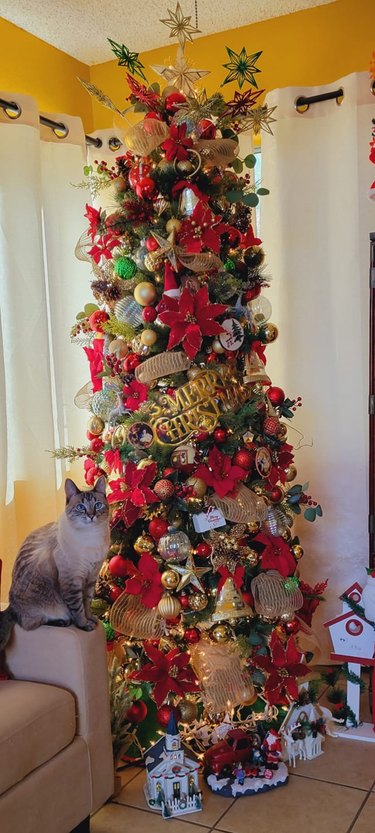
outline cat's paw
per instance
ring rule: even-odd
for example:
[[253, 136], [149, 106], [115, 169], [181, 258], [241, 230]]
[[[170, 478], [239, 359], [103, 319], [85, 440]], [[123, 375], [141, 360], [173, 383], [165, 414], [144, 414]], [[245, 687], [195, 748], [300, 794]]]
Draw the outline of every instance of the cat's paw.
[[89, 620], [88, 620], [82, 625], [78, 625], [79, 628], [86, 631], [90, 631], [94, 630], [96, 626], [96, 622]]
[[99, 619], [96, 615], [92, 614], [91, 613], [88, 617], [88, 621], [94, 623], [95, 626], [98, 623]]

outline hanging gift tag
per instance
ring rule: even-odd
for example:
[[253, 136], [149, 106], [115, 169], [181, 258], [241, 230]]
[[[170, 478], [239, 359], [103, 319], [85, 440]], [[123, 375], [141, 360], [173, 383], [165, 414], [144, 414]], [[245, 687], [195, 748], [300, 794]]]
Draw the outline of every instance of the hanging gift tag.
[[242, 327], [236, 318], [228, 318], [223, 321], [221, 325], [225, 331], [224, 333], [220, 333], [219, 338], [221, 344], [226, 350], [235, 351], [239, 349], [243, 343], [244, 339], [244, 332]]
[[220, 509], [213, 506], [210, 506], [203, 512], [193, 515], [193, 524], [196, 532], [204, 532], [226, 525], [226, 521]]

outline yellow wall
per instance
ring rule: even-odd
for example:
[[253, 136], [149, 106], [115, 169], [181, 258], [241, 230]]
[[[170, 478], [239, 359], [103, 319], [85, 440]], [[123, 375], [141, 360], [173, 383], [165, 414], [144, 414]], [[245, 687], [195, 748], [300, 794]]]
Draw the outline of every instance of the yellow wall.
[[[244, 45], [248, 53], [264, 50], [258, 64], [262, 71], [258, 77], [258, 86], [268, 91], [280, 87], [302, 85], [317, 85], [331, 82], [351, 72], [367, 69], [375, 44], [375, 0], [337, 0], [332, 3], [270, 20], [197, 39], [186, 47], [187, 58], [197, 68], [209, 69], [212, 73], [203, 81], [209, 94], [219, 89], [227, 71], [221, 67], [227, 60], [226, 45], [238, 52]], [[127, 94], [124, 70], [113, 61], [91, 67], [91, 81], [102, 89], [122, 108]], [[166, 64], [173, 62], [176, 51], [175, 41], [171, 40], [166, 47], [142, 53], [140, 57], [146, 68], [146, 74], [149, 81], [163, 80], [147, 69], [151, 63]], [[113, 126], [113, 115], [93, 100], [94, 124], [96, 128]], [[222, 88], [225, 95], [233, 94], [236, 85], [229, 84]], [[126, 33], [118, 32], [118, 40], [126, 39]]]
[[77, 80], [77, 75], [89, 81], [89, 67], [0, 17], [0, 40], [1, 46], [0, 69], [0, 89], [28, 94], [37, 99], [39, 110], [50, 112], [65, 113], [82, 117], [85, 131], [89, 132], [92, 128], [92, 108], [90, 98], [82, 86]]

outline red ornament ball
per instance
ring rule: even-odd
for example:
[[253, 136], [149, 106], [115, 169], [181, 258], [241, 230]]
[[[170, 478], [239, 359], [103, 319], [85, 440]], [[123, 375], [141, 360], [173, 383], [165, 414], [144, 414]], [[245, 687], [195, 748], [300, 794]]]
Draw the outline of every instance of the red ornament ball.
[[255, 286], [255, 287], [247, 289], [244, 293], [242, 297], [242, 301], [243, 303], [247, 303], [253, 300], [259, 296], [261, 291], [261, 287], [259, 286]]
[[216, 442], [220, 444], [225, 442], [227, 438], [227, 431], [223, 428], [216, 428], [214, 431], [214, 438]]
[[243, 600], [249, 607], [253, 607], [254, 605], [254, 599], [250, 591], [246, 591], [242, 590], [241, 593]]
[[283, 628], [285, 632], [289, 635], [293, 635], [297, 634], [300, 629], [300, 624], [297, 618], [294, 618], [292, 621], [283, 623]]
[[103, 310], [96, 310], [90, 315], [88, 320], [92, 331], [102, 333], [103, 331], [103, 326], [109, 319], [109, 315]]
[[200, 633], [198, 629], [194, 627], [190, 627], [192, 628], [187, 628], [184, 633], [184, 637], [187, 643], [190, 644], [195, 644], [199, 642], [200, 638]]
[[163, 469], [163, 476], [166, 477], [170, 477], [170, 476], [175, 474], [175, 470], [176, 471], [174, 467], [167, 467]]
[[139, 356], [133, 353], [129, 353], [126, 357], [123, 362], [123, 368], [126, 373], [130, 373], [134, 371], [139, 365], [141, 361]]
[[152, 306], [147, 306], [143, 308], [142, 313], [142, 317], [145, 322], [149, 323], [153, 323], [157, 317], [157, 313], [156, 309]]
[[183, 610], [187, 609], [189, 606], [189, 596], [186, 594], [181, 594], [179, 597], [179, 599], [181, 606]]
[[90, 446], [91, 450], [95, 453], [99, 453], [104, 447], [104, 443], [102, 439], [100, 437], [96, 436], [95, 437], [91, 439]]
[[199, 133], [199, 138], [207, 140], [208, 139], [214, 139], [216, 135], [216, 127], [212, 121], [204, 118], [198, 122], [197, 126]]
[[159, 724], [163, 727], [167, 726], [172, 713], [175, 715], [176, 721], [178, 721], [180, 716], [179, 711], [177, 707], [166, 704], [164, 704], [157, 710], [156, 715]]
[[110, 588], [108, 596], [109, 596], [109, 600], [113, 603], [116, 601], [123, 592], [123, 589], [117, 585], [112, 585]]
[[267, 394], [270, 401], [272, 405], [276, 407], [282, 405], [285, 399], [285, 392], [279, 387], [271, 386], [268, 390]]
[[208, 557], [211, 555], [212, 551], [212, 547], [208, 542], [204, 541], [198, 544], [195, 550], [197, 556], [200, 557]]
[[154, 491], [157, 496], [161, 501], [165, 501], [170, 499], [174, 495], [175, 488], [173, 484], [170, 480], [166, 479], [161, 479], [155, 483], [154, 487]]
[[149, 534], [157, 541], [167, 532], [168, 528], [168, 523], [165, 519], [161, 518], [155, 518], [150, 521], [148, 528]]
[[248, 471], [253, 467], [254, 461], [254, 456], [248, 449], [244, 448], [240, 448], [234, 453], [232, 460], [233, 464], [242, 468]]
[[146, 163], [140, 163], [142, 164], [137, 164], [130, 170], [128, 175], [129, 183], [132, 189], [135, 190], [138, 183], [139, 183], [140, 179], [146, 176], [150, 173], [151, 169], [150, 165]]
[[282, 500], [284, 496], [284, 492], [283, 491], [279, 486], [274, 486], [268, 493], [267, 491], [267, 496], [272, 503], [278, 503]]
[[272, 436], [276, 437], [278, 435], [280, 427], [280, 423], [277, 417], [267, 417], [264, 421], [263, 428], [265, 435]]
[[123, 577], [128, 576], [129, 573], [126, 559], [119, 555], [115, 555], [109, 560], [108, 568], [112, 576], [117, 577]]
[[156, 186], [155, 182], [151, 177], [147, 176], [143, 176], [139, 181], [135, 189], [137, 196], [142, 199], [152, 199], [156, 192]]
[[172, 114], [176, 113], [180, 104], [186, 102], [186, 97], [179, 92], [174, 92], [166, 96], [164, 103], [166, 112], [167, 111], [168, 114]]
[[157, 241], [154, 237], [151, 236], [146, 239], [145, 244], [146, 247], [148, 251], [152, 252], [159, 248], [159, 245]]
[[136, 724], [141, 723], [146, 717], [148, 712], [147, 705], [141, 700], [135, 700], [125, 714], [125, 718], [130, 722]]

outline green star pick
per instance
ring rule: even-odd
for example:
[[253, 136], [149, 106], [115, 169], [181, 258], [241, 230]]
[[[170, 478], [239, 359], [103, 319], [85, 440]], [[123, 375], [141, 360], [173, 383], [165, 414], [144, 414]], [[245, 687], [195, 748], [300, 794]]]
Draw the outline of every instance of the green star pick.
[[229, 72], [221, 86], [234, 81], [238, 82], [240, 89], [246, 81], [247, 82], [257, 87], [257, 83], [255, 79], [255, 74], [261, 71], [256, 67], [256, 63], [262, 53], [262, 51], [248, 55], [244, 46], [239, 54], [227, 47], [226, 48], [230, 60], [231, 61], [223, 65]]
[[143, 72], [144, 66], [138, 59], [140, 53], [132, 52], [123, 44], [119, 44], [108, 37], [108, 40], [114, 54], [118, 59], [118, 66], [125, 66], [131, 74], [136, 74], [146, 81], [147, 81], [146, 77]]

